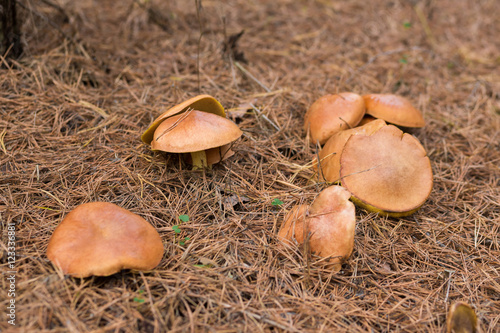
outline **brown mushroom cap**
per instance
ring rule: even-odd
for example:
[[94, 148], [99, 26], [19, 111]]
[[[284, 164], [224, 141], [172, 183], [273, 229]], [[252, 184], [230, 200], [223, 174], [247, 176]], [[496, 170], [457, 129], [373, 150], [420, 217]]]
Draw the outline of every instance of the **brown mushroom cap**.
[[342, 185], [352, 193], [352, 200], [357, 204], [371, 211], [391, 216], [404, 216], [412, 214], [421, 206], [430, 195], [433, 184], [433, 179], [431, 165], [425, 150], [417, 139], [413, 136], [403, 132], [393, 125], [386, 125], [371, 135], [352, 135], [346, 142], [340, 158]]
[[154, 138], [151, 144], [152, 150], [159, 150], [174, 153], [184, 153], [201, 151], [229, 144], [239, 138], [243, 133], [236, 124], [226, 118], [209, 113], [196, 110], [192, 110], [185, 113], [173, 116], [166, 119], [161, 123], [155, 131]]
[[362, 126], [377, 119], [379, 119], [367, 114], [366, 113], [360, 122], [359, 122], [357, 126]]
[[365, 113], [365, 107], [363, 99], [359, 94], [347, 92], [325, 95], [314, 102], [308, 110], [305, 116], [304, 129], [309, 132], [310, 138], [313, 143], [318, 142], [323, 145], [331, 136], [340, 131], [356, 126], [361, 120]]
[[193, 109], [201, 111], [215, 114], [221, 116], [225, 118], [226, 117], [223, 106], [213, 97], [209, 95], [198, 95], [179, 104], [169, 109], [156, 118], [146, 131], [142, 134], [141, 139], [145, 144], [150, 144], [153, 139], [154, 133], [157, 128], [163, 120], [177, 114], [184, 112], [188, 109]]
[[474, 333], [479, 332], [479, 325], [476, 314], [474, 310], [471, 306], [466, 303], [462, 302], [455, 302], [450, 308], [447, 318], [447, 333]]
[[385, 120], [385, 121], [399, 126], [408, 127], [422, 127], [425, 125], [425, 121], [421, 112], [413, 107], [409, 100], [401, 96], [390, 94], [369, 94], [363, 96], [366, 107], [366, 114]]
[[162, 258], [164, 250], [161, 238], [153, 226], [141, 217], [125, 209], [111, 203], [101, 202], [92, 202], [78, 206], [66, 216], [54, 232], [49, 242], [47, 250], [47, 256], [53, 264], [60, 268], [63, 273], [82, 278], [93, 275], [100, 276], [106, 276], [111, 275], [123, 269], [150, 270], [157, 266]]
[[310, 251], [322, 257], [328, 257], [335, 271], [339, 271], [344, 260], [349, 257], [352, 252], [354, 245], [355, 223], [355, 208], [353, 203], [349, 201], [350, 193], [340, 186], [331, 186], [322, 191], [310, 207], [306, 205], [299, 205], [294, 207], [287, 215], [284, 222], [279, 231], [278, 237], [286, 243], [290, 244], [296, 242], [300, 245], [303, 244], [309, 234], [309, 247]]
[[339, 132], [330, 137], [319, 154], [321, 169], [321, 173], [325, 179], [330, 182], [338, 182], [340, 179], [340, 156], [345, 144], [351, 135], [370, 135], [386, 125], [385, 121], [381, 119], [377, 119], [360, 126]]

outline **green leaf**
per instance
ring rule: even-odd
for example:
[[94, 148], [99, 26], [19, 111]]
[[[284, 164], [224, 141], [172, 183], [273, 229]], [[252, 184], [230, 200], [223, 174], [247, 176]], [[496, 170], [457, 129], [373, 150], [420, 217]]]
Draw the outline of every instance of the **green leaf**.
[[408, 62], [406, 58], [406, 56], [405, 56], [399, 60], [400, 63], [407, 64]]
[[188, 222], [189, 220], [189, 216], [187, 215], [180, 215], [179, 218], [182, 222]]
[[412, 25], [411, 22], [407, 21], [406, 20], [403, 24], [404, 28], [408, 29], [411, 28]]
[[181, 231], [179, 226], [177, 225], [173, 225], [175, 226], [172, 226], [173, 231], [177, 234], [179, 234]]
[[187, 241], [191, 239], [189, 237], [185, 237], [185, 241]]
[[146, 300], [136, 297], [135, 296], [133, 300], [138, 303], [144, 303], [145, 301]]
[[271, 204], [275, 206], [279, 206], [283, 204], [284, 203], [280, 200], [276, 198], [272, 201], [272, 203]]

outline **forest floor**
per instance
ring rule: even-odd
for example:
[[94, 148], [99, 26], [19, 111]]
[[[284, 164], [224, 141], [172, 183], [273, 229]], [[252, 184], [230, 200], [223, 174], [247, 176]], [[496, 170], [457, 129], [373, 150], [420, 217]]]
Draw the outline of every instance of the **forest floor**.
[[[89, 1], [20, 1], [19, 12], [23, 19], [24, 55], [0, 69], [0, 180], [1, 266], [5, 278], [0, 279], [0, 331], [59, 332], [445, 332], [447, 312], [453, 302], [464, 301], [474, 307], [483, 332], [498, 332], [500, 323], [500, 8], [496, 0], [351, 1], [203, 1], [198, 11], [194, 1]], [[366, 93], [393, 93], [407, 97], [424, 115], [427, 126], [412, 131], [428, 152], [434, 175], [433, 192], [420, 210], [407, 218], [386, 218], [358, 208], [354, 251], [337, 274], [315, 257], [302, 254], [301, 249], [281, 246], [276, 234], [286, 213], [296, 204], [310, 204], [325, 185], [309, 166], [317, 153], [302, 129], [305, 111], [321, 95], [346, 91]], [[45, 255], [49, 238], [67, 213], [84, 202], [110, 201], [143, 217], [159, 231], [166, 251], [159, 266], [148, 272], [123, 271], [108, 277], [73, 278], [61, 275]], [[175, 155], [153, 152], [139, 136], [162, 111], [197, 94], [209, 94], [218, 99], [245, 134], [232, 146], [236, 154], [207, 172], [194, 171]], [[13, 268], [8, 266], [8, 225], [15, 225], [16, 261]], [[15, 270], [15, 298], [7, 294], [11, 284], [6, 275]], [[15, 299], [15, 327], [8, 322], [9, 304]], [[179, 215], [189, 215], [189, 222], [180, 222]]]

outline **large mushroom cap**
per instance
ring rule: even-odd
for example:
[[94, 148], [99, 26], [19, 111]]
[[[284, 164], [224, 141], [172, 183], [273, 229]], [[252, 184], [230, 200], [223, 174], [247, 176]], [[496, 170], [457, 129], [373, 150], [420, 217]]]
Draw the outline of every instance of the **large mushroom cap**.
[[116, 273], [123, 269], [148, 270], [152, 269], [158, 265], [162, 258], [164, 250], [161, 238], [156, 230], [143, 218], [125, 209], [111, 203], [101, 202], [93, 202], [80, 205], [67, 215], [53, 233], [47, 248], [47, 257], [66, 274], [81, 278], [93, 275], [100, 276], [106, 276]]
[[346, 142], [340, 158], [340, 173], [342, 185], [351, 192], [353, 201], [359, 205], [369, 210], [392, 216], [404, 216], [412, 214], [421, 206], [430, 195], [433, 184], [433, 179], [431, 165], [425, 150], [417, 139], [413, 136], [403, 132], [393, 125], [386, 125], [371, 135], [352, 135]]
[[213, 97], [209, 95], [198, 95], [179, 104], [169, 109], [156, 118], [146, 131], [142, 134], [141, 139], [145, 144], [150, 144], [153, 139], [154, 132], [163, 120], [168, 118], [174, 115], [184, 112], [188, 109], [193, 109], [218, 115], [222, 117], [226, 117], [223, 106]]
[[174, 153], [184, 153], [201, 151], [229, 144], [239, 138], [243, 133], [236, 124], [226, 118], [213, 114], [196, 110], [192, 110], [184, 113], [167, 118], [159, 125], [155, 131], [153, 140], [151, 146], [153, 150], [159, 150]]
[[349, 201], [350, 193], [340, 186], [330, 186], [321, 192], [310, 207], [306, 205], [299, 205], [294, 207], [287, 215], [284, 222], [279, 231], [278, 237], [287, 243], [294, 243], [303, 244], [309, 235], [309, 245], [310, 251], [322, 257], [328, 257], [335, 271], [339, 271], [344, 260], [349, 257], [352, 252], [354, 245], [355, 223], [355, 208], [353, 203]]
[[418, 128], [425, 126], [425, 121], [421, 112], [412, 106], [411, 102], [407, 99], [401, 96], [390, 94], [369, 94], [363, 96], [366, 107], [366, 114], [385, 120], [385, 121], [399, 126], [408, 127], [414, 127]]
[[385, 121], [381, 119], [375, 119], [375, 120], [354, 128], [339, 132], [330, 137], [319, 154], [322, 175], [328, 182], [336, 182], [340, 181], [340, 156], [345, 144], [351, 135], [370, 135], [386, 125]]
[[314, 102], [308, 110], [305, 116], [304, 129], [309, 132], [310, 138], [313, 143], [318, 142], [323, 145], [332, 135], [340, 131], [356, 126], [361, 120], [365, 113], [365, 107], [363, 99], [359, 94], [347, 92], [325, 95]]

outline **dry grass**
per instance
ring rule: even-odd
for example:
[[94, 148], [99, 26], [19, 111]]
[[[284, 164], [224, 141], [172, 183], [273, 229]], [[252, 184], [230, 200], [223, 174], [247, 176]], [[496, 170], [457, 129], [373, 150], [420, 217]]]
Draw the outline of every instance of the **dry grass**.
[[[59, 1], [62, 11], [34, 0], [21, 0], [26, 47], [25, 56], [0, 71], [0, 208], [2, 231], [10, 221], [17, 224], [17, 327], [30, 332], [272, 332], [443, 332], [450, 303], [461, 300], [475, 306], [483, 332], [497, 332], [500, 325], [500, 166], [500, 35], [500, 8], [496, 1], [273, 1], [204, 1], [199, 20], [192, 1], [122, 1]], [[427, 127], [413, 132], [426, 148], [433, 164], [435, 184], [431, 197], [419, 212], [405, 219], [387, 219], [359, 210], [354, 253], [339, 274], [333, 274], [315, 258], [304, 258], [298, 250], [279, 247], [276, 235], [284, 214], [296, 203], [310, 203], [325, 184], [314, 184], [311, 171], [304, 167], [315, 155], [315, 149], [306, 142], [301, 125], [306, 108], [322, 94], [341, 91], [398, 93], [407, 97], [426, 115]], [[48, 239], [65, 214], [81, 203], [99, 200], [113, 202], [146, 218], [163, 236], [166, 253], [159, 267], [147, 273], [126, 271], [107, 278], [76, 279], [60, 276], [45, 255]], [[138, 138], [160, 111], [200, 92], [214, 95], [228, 110], [251, 101], [262, 114], [249, 111], [236, 120], [245, 134], [233, 147], [237, 154], [208, 173], [193, 172], [175, 156], [153, 153]], [[243, 53], [247, 63], [235, 61], [223, 53], [224, 40], [245, 29], [234, 50]], [[5, 317], [7, 280], [0, 280], [0, 330], [10, 331]], [[190, 215], [190, 221], [182, 224], [180, 236], [191, 239], [182, 247], [172, 229], [181, 214]], [[270, 203], [277, 197], [285, 203], [278, 208]], [[3, 252], [7, 239], [6, 230], [1, 237]], [[0, 266], [7, 271], [5, 251]]]

